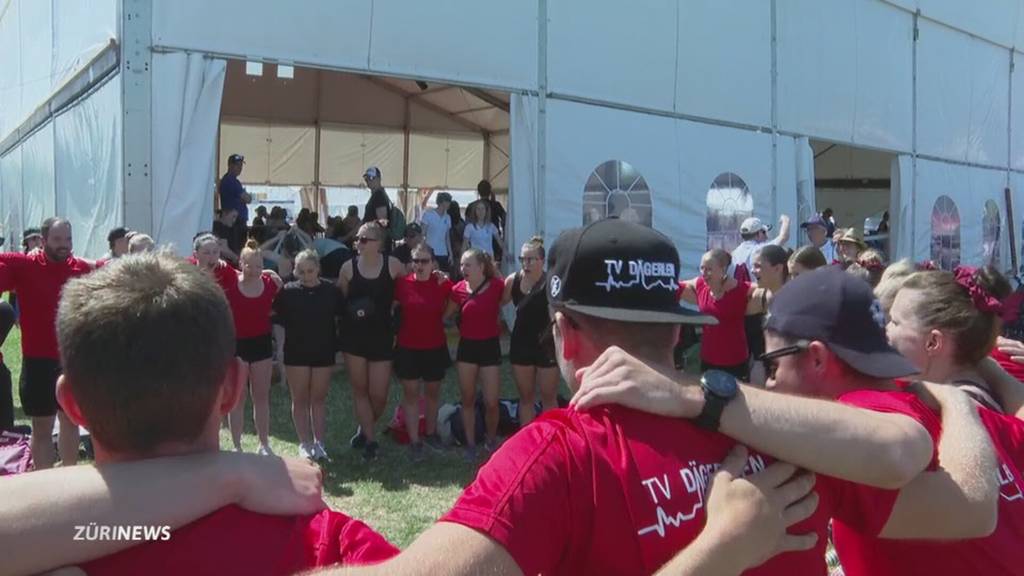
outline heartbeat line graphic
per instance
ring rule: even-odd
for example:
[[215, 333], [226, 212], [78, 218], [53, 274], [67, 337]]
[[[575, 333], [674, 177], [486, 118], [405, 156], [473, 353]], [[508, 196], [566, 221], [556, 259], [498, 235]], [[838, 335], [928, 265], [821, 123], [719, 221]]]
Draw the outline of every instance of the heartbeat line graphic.
[[698, 493], [699, 499], [688, 515], [680, 512], [672, 516], [665, 513], [661, 506], [657, 506], [657, 523], [639, 530], [637, 535], [641, 536], [653, 532], [657, 532], [660, 537], [664, 538], [666, 531], [666, 525], [675, 527], [679, 527], [683, 523], [694, 519], [699, 510], [703, 508], [703, 494]]
[[674, 282], [658, 280], [650, 284], [646, 283], [643, 278], [635, 278], [628, 282], [619, 282], [609, 275], [607, 282], [596, 282], [594, 285], [605, 288], [608, 293], [614, 289], [629, 288], [638, 285], [642, 285], [644, 289], [648, 291], [654, 288], [658, 287], [675, 292], [677, 289], [677, 284]]
[[1011, 495], [1000, 492], [1000, 496], [1008, 502], [1012, 502], [1024, 498], [1024, 494], [1021, 493], [1020, 488], [1015, 486], [1017, 492]]

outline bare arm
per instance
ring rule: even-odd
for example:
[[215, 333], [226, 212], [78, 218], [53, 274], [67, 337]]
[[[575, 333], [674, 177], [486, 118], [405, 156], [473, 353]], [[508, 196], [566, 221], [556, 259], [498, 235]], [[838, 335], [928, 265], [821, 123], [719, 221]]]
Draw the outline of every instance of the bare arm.
[[788, 241], [790, 234], [790, 217], [784, 214], [780, 216], [779, 225], [779, 233], [770, 243], [782, 246]]
[[766, 299], [767, 290], [763, 288], [758, 288], [752, 284], [748, 293], [748, 298], [746, 311], [746, 315], [752, 315], [763, 314], [767, 312]]
[[393, 279], [401, 278], [411, 273], [411, 263], [408, 265], [404, 264], [399, 260], [393, 256], [389, 256], [388, 259], [389, 273]]
[[[925, 469], [931, 459], [933, 444], [927, 431], [909, 416], [874, 412], [823, 400], [770, 392], [741, 384], [738, 394], [723, 411], [719, 431], [750, 447], [806, 469], [858, 483], [883, 488], [900, 488]], [[608, 403], [617, 403], [644, 411], [673, 417], [696, 418], [704, 407], [703, 392], [692, 377], [670, 370], [659, 372], [617, 347], [610, 347], [589, 367], [576, 371], [580, 386], [572, 401], [580, 409]]]
[[512, 290], [513, 284], [517, 273], [513, 273], [508, 275], [505, 281], [502, 298], [499, 305], [504, 306], [512, 301]]
[[[28, 574], [89, 561], [135, 545], [132, 541], [91, 541], [87, 544], [75, 541], [76, 527], [94, 523], [98, 525], [145, 525], [179, 527], [233, 502], [256, 512], [291, 515], [312, 513], [324, 507], [320, 494], [322, 479], [318, 467], [298, 459], [283, 459], [225, 453], [184, 456], [95, 466], [79, 466], [38, 471], [4, 478], [0, 482], [0, 491], [5, 495], [5, 505], [0, 507], [0, 555], [4, 560], [4, 574]], [[25, 552], [45, 548], [46, 554]]]
[[453, 317], [459, 310], [459, 306], [454, 300], [448, 300], [447, 306], [443, 315], [443, 320], [446, 321]]
[[353, 264], [354, 260], [350, 259], [343, 264], [339, 274], [337, 285], [340, 289], [344, 297], [348, 296], [349, 287], [353, 274]]
[[682, 289], [680, 296], [680, 300], [693, 304], [698, 304], [695, 286], [696, 286], [696, 278], [691, 280], [679, 283]]
[[[1024, 418], [1024, 384], [1008, 373], [994, 359], [986, 358], [978, 365], [977, 370], [982, 377], [992, 388], [1001, 405], [1006, 412], [1015, 415], [1019, 418]], [[1024, 364], [1024, 343], [1001, 337], [996, 341], [999, 349], [1011, 357], [1011, 361]]]
[[976, 406], [965, 394], [952, 386], [926, 384], [927, 388], [939, 404], [942, 414], [942, 434], [938, 446], [939, 469], [923, 472], [901, 490], [888, 520], [880, 535], [884, 538], [899, 539], [960, 539], [984, 537], [992, 533], [996, 527], [999, 492], [997, 473], [998, 461], [987, 432], [981, 422]]

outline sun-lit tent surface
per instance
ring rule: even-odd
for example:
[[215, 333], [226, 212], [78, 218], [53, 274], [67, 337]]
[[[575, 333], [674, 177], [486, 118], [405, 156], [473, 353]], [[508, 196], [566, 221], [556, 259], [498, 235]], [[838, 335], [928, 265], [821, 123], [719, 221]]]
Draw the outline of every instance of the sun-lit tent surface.
[[[93, 257], [103, 252], [106, 230], [121, 223], [185, 250], [194, 231], [209, 227], [215, 205], [215, 186], [228, 153], [243, 153], [248, 161], [242, 180], [264, 202], [289, 202], [333, 215], [366, 201], [359, 176], [367, 165], [379, 165], [394, 199], [414, 213], [424, 189], [451, 189], [471, 198], [477, 180], [490, 177], [509, 209], [512, 245], [538, 232], [551, 241], [563, 229], [611, 214], [649, 224], [671, 236], [683, 252], [685, 274], [695, 273], [698, 255], [711, 245], [728, 247], [736, 241], [735, 223], [752, 214], [772, 223], [784, 212], [799, 220], [828, 206], [841, 226], [876, 227], [888, 210], [889, 236], [881, 240], [894, 256], [935, 259], [945, 266], [996, 260], [1004, 270], [1012, 266], [1010, 234], [1020, 238], [1024, 168], [1024, 75], [1015, 46], [1024, 46], [1024, 1], [883, 0], [754, 2], [660, 0], [648, 3], [527, 0], [380, 1], [163, 0], [7, 0], [0, 3], [0, 209], [4, 234], [10, 239], [48, 214], [68, 215], [76, 225], [77, 251]], [[804, 240], [795, 230], [791, 245]]]

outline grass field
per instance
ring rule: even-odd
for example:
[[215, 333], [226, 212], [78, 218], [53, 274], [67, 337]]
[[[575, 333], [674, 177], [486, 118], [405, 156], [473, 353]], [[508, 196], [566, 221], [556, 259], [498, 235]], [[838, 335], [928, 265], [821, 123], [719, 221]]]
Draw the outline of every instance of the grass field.
[[[334, 377], [328, 399], [328, 430], [326, 447], [333, 461], [325, 465], [325, 499], [331, 507], [363, 520], [385, 535], [391, 541], [402, 548], [451, 507], [463, 487], [473, 479], [477, 467], [463, 461], [461, 451], [451, 449], [442, 453], [429, 452], [426, 461], [414, 464], [409, 457], [406, 446], [391, 441], [387, 435], [381, 435], [381, 448], [378, 459], [371, 463], [363, 462], [360, 452], [349, 449], [348, 442], [356, 427], [346, 373], [342, 368]], [[298, 456], [297, 440], [290, 415], [290, 394], [276, 383], [271, 390], [271, 446], [278, 455]], [[20, 333], [14, 328], [1, 350], [15, 382], [15, 411], [18, 424], [28, 424], [20, 405], [17, 388], [21, 364]], [[456, 402], [458, 397], [454, 371], [450, 369], [442, 390], [442, 401]], [[258, 446], [249, 408], [243, 442], [246, 452], [255, 451]], [[507, 364], [502, 367], [502, 397], [516, 397], [515, 387]], [[388, 422], [400, 397], [400, 389], [395, 381], [390, 390], [387, 417]], [[231, 447], [230, 433], [222, 429], [221, 446]], [[382, 430], [386, 423], [382, 423], [377, 430]]]

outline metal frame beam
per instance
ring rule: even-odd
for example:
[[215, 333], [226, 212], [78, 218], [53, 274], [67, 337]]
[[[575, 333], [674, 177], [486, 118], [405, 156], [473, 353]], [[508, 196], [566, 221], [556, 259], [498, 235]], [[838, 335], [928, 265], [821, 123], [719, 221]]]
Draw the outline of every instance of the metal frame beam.
[[502, 100], [483, 90], [471, 87], [461, 88], [473, 96], [474, 96], [496, 108], [500, 109], [506, 113], [510, 113], [510, 104]]
[[[485, 128], [465, 119], [459, 117], [437, 105], [425, 100], [419, 100], [416, 104], [441, 115], [466, 128], [473, 132], [484, 133], [488, 132]], [[403, 97], [407, 100], [411, 100], [410, 94], [376, 77], [363, 75], [362, 77], [371, 83], [385, 90]]]
[[124, 55], [121, 67], [123, 78], [122, 82], [123, 194], [123, 224], [130, 229], [153, 233], [152, 146], [152, 14], [153, 0], [121, 0], [121, 33]]

